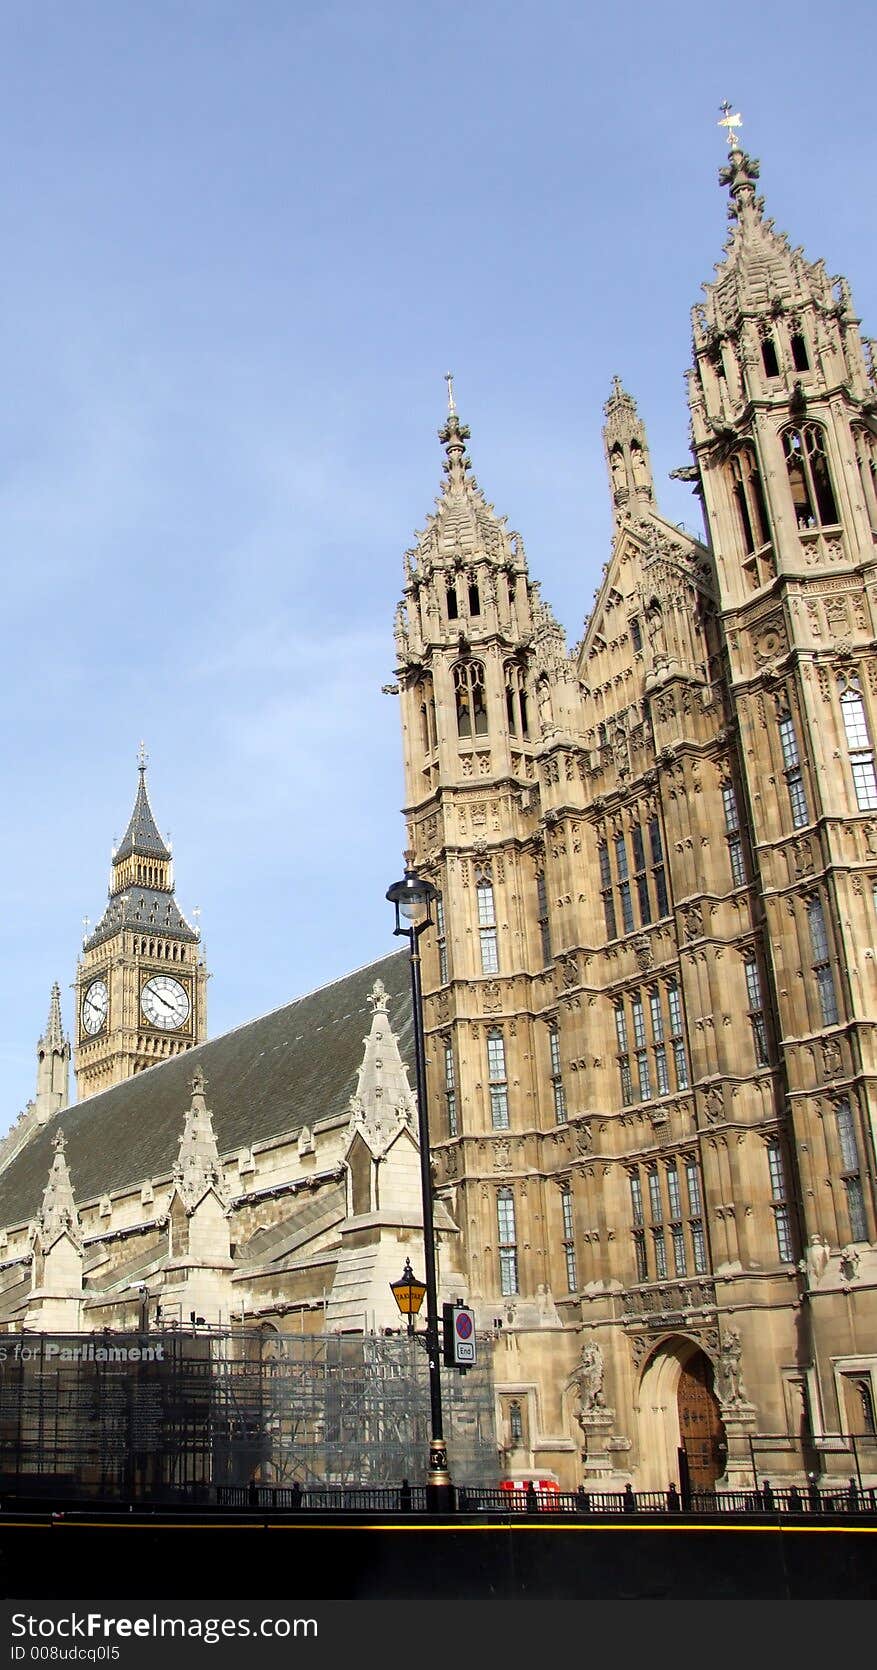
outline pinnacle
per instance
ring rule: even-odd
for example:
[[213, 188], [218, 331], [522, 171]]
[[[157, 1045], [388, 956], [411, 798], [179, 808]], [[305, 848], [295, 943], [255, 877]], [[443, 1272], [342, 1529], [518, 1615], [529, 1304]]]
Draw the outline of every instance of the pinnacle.
[[149, 800], [146, 784], [146, 763], [142, 760], [138, 767], [139, 779], [134, 806], [125, 834], [115, 854], [115, 863], [135, 852], [146, 856], [169, 860], [171, 855], [159, 832]]
[[43, 1040], [48, 1049], [63, 1049], [64, 1039], [60, 1003], [60, 988], [58, 982], [54, 982], [52, 988], [48, 1018]]

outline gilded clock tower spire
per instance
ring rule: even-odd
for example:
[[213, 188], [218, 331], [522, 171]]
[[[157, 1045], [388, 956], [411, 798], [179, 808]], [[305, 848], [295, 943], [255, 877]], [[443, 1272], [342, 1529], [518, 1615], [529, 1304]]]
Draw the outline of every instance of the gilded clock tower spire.
[[76, 980], [77, 1004], [75, 1067], [78, 1092], [81, 1100], [204, 1040], [206, 1033], [206, 973], [199, 932], [184, 919], [175, 900], [171, 850], [159, 832], [145, 784], [148, 758], [141, 742], [138, 759], [138, 784], [133, 808], [124, 837], [113, 853], [108, 902], [100, 920], [84, 939]]

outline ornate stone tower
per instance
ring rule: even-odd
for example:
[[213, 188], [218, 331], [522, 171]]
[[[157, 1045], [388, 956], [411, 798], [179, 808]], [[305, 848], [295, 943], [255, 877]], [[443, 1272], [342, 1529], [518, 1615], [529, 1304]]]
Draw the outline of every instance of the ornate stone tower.
[[[424, 944], [431, 1116], [438, 1192], [461, 1230], [467, 1287], [482, 1326], [498, 1325], [499, 1439], [510, 1471], [553, 1465], [561, 1476], [664, 1488], [683, 1446], [696, 1485], [751, 1483], [751, 1434], [782, 1433], [808, 1470], [827, 1432], [877, 1435], [874, 1101], [877, 1069], [877, 775], [874, 758], [877, 405], [873, 346], [861, 342], [847, 284], [807, 261], [764, 218], [754, 163], [731, 132], [727, 168], [733, 226], [723, 261], [695, 311], [690, 399], [694, 464], [675, 473], [695, 484], [706, 514], [703, 542], [659, 512], [644, 426], [617, 377], [605, 409], [604, 439], [614, 513], [613, 541], [581, 643], [572, 655], [527, 572], [522, 549], [470, 480], [464, 430], [450, 402], [445, 489], [407, 565], [396, 631], [412, 863], [442, 891], [435, 939]], [[826, 1470], [851, 1464], [842, 1440]]]
[[[738, 1108], [757, 1092], [777, 1109], [776, 1129], [760, 1129], [770, 1173], [769, 1207], [762, 1212], [760, 1260], [774, 1239], [781, 1262], [807, 1252], [797, 1365], [789, 1342], [783, 1385], [786, 1406], [801, 1405], [809, 1430], [857, 1419], [855, 1344], [875, 1329], [874, 1194], [875, 1034], [877, 995], [874, 955], [877, 845], [877, 783], [873, 753], [877, 680], [874, 568], [877, 527], [877, 392], [873, 344], [862, 341], [847, 281], [829, 278], [822, 261], [812, 263], [766, 220], [756, 187], [760, 165], [743, 151], [729, 117], [729, 157], [720, 179], [729, 188], [732, 231], [716, 276], [693, 315], [694, 361], [690, 389], [694, 450], [714, 546], [716, 587], [724, 622], [729, 701], [737, 737], [739, 820], [748, 824], [754, 902], [752, 943], [733, 982], [749, 1016], [756, 1069], [737, 1097]], [[751, 1200], [747, 1176], [740, 1175], [732, 1192]], [[845, 1304], [851, 1321], [849, 1333], [840, 1318]]]
[[535, 745], [539, 732], [539, 704], [554, 705], [555, 693], [538, 682], [539, 667], [564, 640], [528, 577], [523, 543], [487, 503], [472, 476], [466, 446], [470, 430], [459, 421], [451, 392], [449, 416], [439, 435], [446, 452], [444, 489], [415, 550], [406, 557], [406, 584], [396, 623], [404, 744], [409, 842], [416, 866], [430, 875], [441, 891], [437, 940], [427, 945], [425, 975], [439, 1173], [464, 1236], [471, 1291], [499, 1298], [495, 1195], [505, 1172], [534, 1170], [538, 1156], [523, 1149], [535, 1139], [533, 974], [544, 967], [539, 898], [541, 870], [531, 846], [538, 820]]
[[125, 834], [113, 857], [108, 903], [100, 922], [85, 940], [76, 978], [77, 1014], [75, 1068], [80, 1099], [100, 1091], [161, 1060], [192, 1047], [206, 1038], [206, 971], [198, 932], [185, 921], [175, 901], [171, 854], [157, 828], [146, 788], [146, 762], [141, 750], [138, 786], [133, 811]]

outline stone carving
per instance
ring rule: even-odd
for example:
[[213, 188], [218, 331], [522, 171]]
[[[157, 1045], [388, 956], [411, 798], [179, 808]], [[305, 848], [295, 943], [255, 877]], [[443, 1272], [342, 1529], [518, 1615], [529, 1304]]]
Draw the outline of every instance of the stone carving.
[[818, 1232], [814, 1232], [807, 1247], [805, 1259], [801, 1261], [800, 1268], [805, 1269], [810, 1287], [817, 1286], [828, 1264], [830, 1255], [828, 1247], [823, 1238]]
[[843, 1065], [842, 1053], [838, 1044], [832, 1037], [822, 1041], [823, 1074], [827, 1077], [832, 1077], [841, 1072]]
[[653, 956], [651, 942], [647, 935], [643, 934], [636, 937], [632, 943], [637, 966], [643, 972], [648, 971], [653, 965]]
[[724, 1098], [721, 1086], [716, 1084], [710, 1087], [704, 1095], [704, 1112], [708, 1123], [715, 1123], [722, 1119], [724, 1112]]
[[800, 838], [793, 843], [792, 850], [795, 876], [799, 878], [813, 873], [814, 866], [811, 842], [806, 838]]
[[825, 613], [829, 628], [835, 637], [839, 639], [849, 636], [851, 629], [846, 601], [842, 596], [825, 599], [824, 604]]
[[587, 1341], [582, 1347], [579, 1359], [567, 1381], [567, 1389], [574, 1389], [578, 1400], [577, 1420], [581, 1423], [585, 1417], [604, 1407], [603, 1387], [604, 1365], [602, 1349], [596, 1342]]
[[736, 1329], [728, 1329], [725, 1334], [721, 1352], [720, 1363], [726, 1391], [725, 1401], [733, 1406], [746, 1402], [745, 1390], [742, 1379], [742, 1350], [739, 1333]]
[[755, 660], [758, 665], [775, 659], [787, 650], [787, 642], [785, 632], [781, 621], [777, 616], [763, 626], [753, 646]]
[[507, 1139], [498, 1139], [493, 1146], [494, 1169], [499, 1170], [506, 1170], [511, 1168], [510, 1144]]
[[589, 1123], [584, 1122], [576, 1126], [575, 1141], [577, 1152], [581, 1155], [585, 1155], [591, 1151], [593, 1144], [592, 1130]]
[[688, 941], [703, 936], [703, 921], [701, 909], [695, 905], [691, 905], [683, 912], [683, 920], [685, 935]]
[[844, 1281], [851, 1282], [855, 1280], [858, 1274], [860, 1259], [860, 1253], [855, 1245], [849, 1244], [842, 1249], [840, 1256], [840, 1268]]

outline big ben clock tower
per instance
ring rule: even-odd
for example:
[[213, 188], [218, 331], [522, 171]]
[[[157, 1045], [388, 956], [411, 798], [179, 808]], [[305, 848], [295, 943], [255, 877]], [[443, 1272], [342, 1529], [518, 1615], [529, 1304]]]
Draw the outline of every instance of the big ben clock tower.
[[141, 746], [137, 794], [127, 830], [113, 856], [109, 898], [102, 918], [84, 941], [76, 978], [77, 1012], [74, 1062], [79, 1099], [84, 1099], [204, 1040], [206, 1033], [206, 971], [198, 932], [185, 921], [174, 898], [171, 853], [158, 831], [146, 788], [146, 757]]

